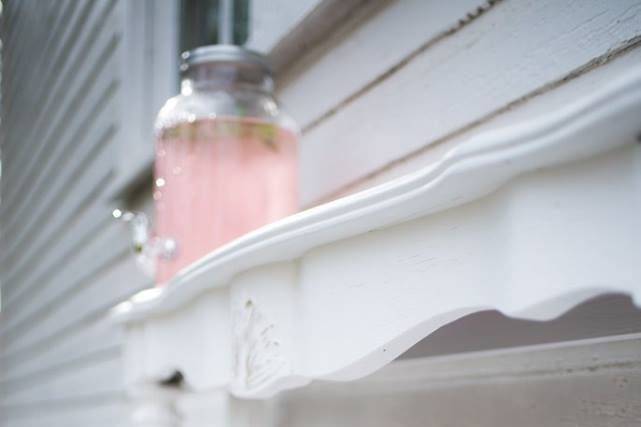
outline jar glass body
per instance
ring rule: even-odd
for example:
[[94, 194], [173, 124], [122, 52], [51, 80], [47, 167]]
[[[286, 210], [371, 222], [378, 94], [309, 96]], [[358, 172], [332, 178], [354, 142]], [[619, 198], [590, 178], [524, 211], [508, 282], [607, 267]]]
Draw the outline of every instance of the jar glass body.
[[262, 70], [242, 64], [210, 62], [190, 67], [184, 74], [180, 94], [168, 100], [159, 113], [156, 124], [156, 154], [153, 198], [155, 207], [155, 233], [158, 237], [173, 239], [178, 248], [171, 258], [157, 260], [156, 282], [162, 284], [183, 268], [224, 244], [254, 229], [296, 212], [298, 208], [298, 130], [293, 121], [281, 110], [272, 93], [272, 78]]

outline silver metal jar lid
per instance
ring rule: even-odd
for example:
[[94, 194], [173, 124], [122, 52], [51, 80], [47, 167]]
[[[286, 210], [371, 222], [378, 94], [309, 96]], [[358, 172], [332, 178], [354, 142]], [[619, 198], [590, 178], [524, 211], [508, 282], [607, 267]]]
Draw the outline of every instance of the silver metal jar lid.
[[207, 63], [224, 63], [255, 66], [262, 69], [271, 75], [271, 69], [265, 56], [257, 52], [234, 45], [209, 45], [199, 47], [189, 51], [184, 52], [181, 56], [182, 60], [180, 70], [185, 72], [190, 66]]

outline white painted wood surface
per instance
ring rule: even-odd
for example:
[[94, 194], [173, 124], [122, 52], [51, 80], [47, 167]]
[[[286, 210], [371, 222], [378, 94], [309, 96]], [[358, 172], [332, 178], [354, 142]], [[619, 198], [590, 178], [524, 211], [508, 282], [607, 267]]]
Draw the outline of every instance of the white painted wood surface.
[[639, 372], [639, 334], [498, 351], [479, 352], [449, 357], [395, 361], [370, 376], [348, 383], [316, 382], [305, 388], [287, 392], [275, 399], [260, 401], [229, 398], [220, 391], [196, 394], [186, 393], [176, 398], [176, 406], [185, 427], [204, 427], [214, 425], [250, 426], [345, 426], [364, 425], [378, 427], [394, 425], [415, 426], [483, 425], [494, 426], [513, 425], [516, 419], [520, 426], [563, 426], [578, 425], [590, 427], [637, 425], [641, 414], [637, 397], [641, 391], [641, 380]]
[[256, 50], [263, 52], [269, 52], [290, 32], [303, 20], [313, 12], [315, 8], [320, 7], [324, 1], [322, 0], [303, 0], [294, 3], [286, 0], [273, 1], [265, 0], [258, 0], [250, 3], [250, 12], [249, 37], [246, 45], [250, 48]]
[[[128, 92], [128, 77], [123, 57], [125, 27], [119, 16], [128, 2], [114, 0], [64, 0], [57, 2], [24, 1], [3, 3], [2, 40], [3, 44], [2, 77], [2, 162], [0, 219], [1, 235], [0, 271], [3, 297], [0, 315], [0, 426], [125, 426], [128, 414], [122, 378], [121, 334], [105, 323], [105, 315], [112, 305], [151, 284], [128, 257], [127, 232], [111, 222], [110, 213], [113, 207], [109, 189], [121, 175], [117, 163], [117, 145], [129, 126], [121, 117], [122, 108], [137, 95]], [[175, 67], [148, 64], [146, 52], [131, 50], [130, 55], [143, 56], [142, 66], [150, 71], [156, 66], [174, 72]], [[136, 26], [145, 20], [143, 15], [132, 20]], [[159, 27], [156, 35], [162, 35], [166, 28]], [[147, 147], [150, 141], [137, 141]], [[144, 107], [154, 108], [151, 101]]]
[[379, 0], [301, 0], [297, 1], [285, 0], [255, 0], [250, 2], [249, 21], [249, 33], [246, 47], [264, 53], [268, 55], [272, 66], [276, 71], [283, 71], [285, 67], [290, 65], [313, 46], [317, 44], [345, 21], [350, 19], [352, 14], [361, 12], [383, 2]]
[[552, 319], [593, 296], [609, 292], [627, 293], [638, 303], [641, 296], [637, 255], [641, 250], [639, 227], [641, 149], [638, 144], [641, 103], [641, 73], [637, 68], [598, 91], [544, 117], [476, 137], [423, 170], [362, 193], [299, 214], [245, 236], [200, 260], [164, 288], [144, 291], [115, 309], [115, 316], [126, 324], [128, 381], [133, 385], [161, 379], [173, 371], [181, 372], [190, 391], [226, 389], [239, 398], [267, 398], [284, 389], [299, 387], [314, 379], [350, 381], [376, 371], [435, 330], [468, 314], [493, 308], [513, 317], [536, 320]]
[[420, 150], [448, 139], [467, 127], [475, 125], [502, 111], [512, 102], [533, 96], [548, 85], [558, 85], [574, 73], [598, 64], [617, 51], [638, 45], [641, 34], [641, 4], [637, 1], [602, 2], [597, 0], [560, 2], [552, 1], [496, 2], [491, 6], [471, 1], [446, 2], [395, 1], [347, 34], [339, 33], [307, 61], [302, 61], [297, 69], [281, 78], [280, 97], [305, 130], [302, 147], [302, 194], [304, 206], [309, 206], [332, 197], [342, 188]]
[[[156, 2], [61, 0], [44, 7], [37, 1], [4, 2], [2, 97], [2, 145], [3, 171], [0, 212], [3, 307], [0, 320], [0, 426], [111, 426], [141, 424], [149, 416], [177, 413], [183, 426], [256, 425], [279, 421], [279, 413], [313, 415], [317, 407], [302, 403], [296, 407], [278, 398], [258, 401], [230, 397], [232, 352], [219, 346], [218, 336], [231, 343], [231, 316], [216, 317], [210, 310], [229, 314], [230, 289], [247, 287], [255, 276], [229, 281], [229, 287], [209, 292], [185, 320], [218, 325], [210, 330], [184, 333], [186, 349], [199, 337], [200, 343], [193, 353], [157, 346], [167, 357], [144, 369], [128, 359], [130, 380], [143, 370], [153, 393], [133, 395], [127, 403], [119, 374], [120, 333], [104, 324], [106, 308], [149, 284], [125, 256], [126, 235], [104, 217], [113, 207], [105, 200], [127, 190], [148, 158], [148, 154], [126, 156], [128, 149], [149, 147], [144, 140], [155, 106], [173, 83], [156, 77], [173, 73], [174, 39], [162, 29], [171, 29], [171, 8], [148, 8]], [[638, 62], [638, 2], [630, 0], [611, 2], [521, 2], [506, 0], [493, 5], [464, 0], [447, 2], [381, 1], [329, 1], [288, 4], [294, 20], [277, 26], [269, 54], [281, 71], [278, 82], [281, 99], [306, 128], [303, 143], [304, 196], [307, 205], [418, 169], [438, 158], [445, 150], [470, 140], [468, 131], [491, 129], [531, 118], [531, 112], [551, 111], [599, 88]], [[633, 424], [620, 413], [622, 407], [634, 415], [633, 406], [615, 406], [636, 394], [635, 388], [607, 388], [623, 375], [599, 376], [602, 366], [596, 362], [590, 375], [568, 376], [557, 381], [533, 371], [527, 381], [516, 375], [512, 387], [501, 391], [492, 386], [457, 391], [458, 407], [485, 409], [550, 396], [549, 402], [574, 392], [579, 402], [564, 413], [561, 408], [542, 405], [528, 417], [563, 415], [563, 422], [585, 425]], [[572, 338], [579, 329], [606, 334], [634, 330], [638, 317], [618, 317], [620, 305], [605, 301], [602, 312], [587, 312], [575, 319], [582, 326], [563, 333], [571, 324], [558, 322], [559, 337]], [[206, 392], [180, 392], [176, 402], [157, 399], [155, 379], [178, 366], [196, 367], [186, 371], [188, 385], [197, 371], [201, 382], [218, 385]], [[433, 422], [444, 424], [476, 422], [492, 426], [518, 418], [518, 412], [494, 413], [497, 417], [464, 418], [469, 412], [446, 413], [448, 396], [442, 389], [416, 398], [426, 410], [444, 409]], [[155, 22], [134, 18], [137, 30], [124, 34], [122, 27], [125, 8], [145, 9]], [[451, 347], [430, 338], [403, 355], [445, 354]], [[391, 116], [383, 113], [405, 95], [423, 94], [425, 102]], [[273, 316], [282, 325], [277, 333], [303, 340], [290, 320], [299, 314], [286, 311]], [[503, 198], [511, 219], [522, 214], [521, 187]], [[318, 422], [358, 424], [349, 414], [367, 414], [355, 399], [351, 411], [333, 411], [338, 418]], [[283, 284], [274, 285], [283, 292], [255, 300], [270, 315], [276, 296], [297, 300]], [[616, 150], [606, 158], [612, 163], [625, 162], [628, 171], [636, 155], [616, 157]], [[298, 265], [307, 276], [318, 269], [312, 261]], [[617, 327], [588, 328], [602, 317]], [[291, 269], [276, 265], [277, 277], [291, 278]], [[129, 62], [124, 46], [129, 46], [134, 59], [145, 57], [149, 63]], [[130, 419], [130, 403], [142, 411], [143, 419]], [[315, 358], [324, 355], [326, 342], [317, 342]], [[143, 188], [134, 198], [150, 200], [150, 190]], [[171, 339], [178, 329], [169, 328], [158, 340]], [[371, 159], [364, 145], [386, 155]], [[384, 401], [367, 402], [367, 406], [384, 409]], [[333, 314], [340, 305], [332, 304], [323, 315]], [[615, 352], [617, 347], [606, 343], [602, 352]], [[604, 387], [604, 395], [590, 394], [589, 390]], [[284, 425], [296, 425], [301, 418], [289, 418]], [[202, 354], [211, 354], [211, 364], [203, 363]], [[181, 317], [162, 315], [171, 324]], [[397, 404], [409, 413], [418, 407]], [[248, 323], [240, 309], [238, 324]], [[295, 371], [304, 372], [306, 366], [294, 364]], [[290, 357], [313, 361], [307, 354]], [[343, 123], [358, 124], [343, 132]], [[385, 413], [373, 416], [385, 424]], [[422, 266], [409, 263], [420, 275]], [[92, 388], [91, 378], [102, 378]], [[476, 348], [470, 341], [464, 351]], [[428, 346], [437, 343], [441, 352]], [[488, 320], [472, 316], [469, 321]]]
[[419, 169], [433, 162], [446, 152], [479, 134], [496, 130], [512, 124], [529, 120], [542, 116], [566, 104], [570, 100], [591, 92], [596, 88], [604, 87], [616, 76], [624, 74], [630, 69], [641, 64], [641, 49], [633, 48], [612, 56], [593, 69], [572, 76], [557, 86], [540, 90], [533, 96], [524, 98], [494, 115], [470, 127], [461, 129], [449, 137], [433, 145], [425, 147], [405, 158], [392, 162], [364, 179], [349, 184], [336, 193], [343, 196], [366, 189]]
[[638, 334], [613, 338], [524, 348], [507, 351], [482, 352], [451, 357], [409, 360], [392, 363], [373, 375], [351, 383], [316, 383], [299, 391], [288, 393], [279, 400], [274, 426], [352, 426], [356, 425], [379, 426], [401, 425], [409, 427], [462, 425], [489, 426], [566, 426], [577, 425], [589, 427], [638, 425], [641, 419], [638, 397], [641, 393], [641, 375], [638, 350], [641, 345]]
[[131, 191], [133, 186], [140, 184], [140, 180], [148, 177], [153, 159], [154, 124], [156, 115], [166, 100], [178, 93], [179, 81], [178, 72], [179, 60], [178, 43], [179, 25], [178, 0], [165, 0], [160, 7], [154, 0], [131, 1], [119, 1], [120, 24], [123, 29], [120, 69], [123, 91], [128, 95], [120, 104], [119, 112], [122, 130], [117, 141], [115, 178], [109, 191], [112, 198]]

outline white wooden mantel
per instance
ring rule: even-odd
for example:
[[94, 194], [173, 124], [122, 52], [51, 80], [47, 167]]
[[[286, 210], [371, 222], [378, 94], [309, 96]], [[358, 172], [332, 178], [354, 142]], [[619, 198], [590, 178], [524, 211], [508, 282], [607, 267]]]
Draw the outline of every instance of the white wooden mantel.
[[178, 370], [183, 376], [183, 388], [195, 393], [219, 390], [239, 398], [265, 399], [280, 391], [303, 386], [316, 379], [350, 381], [373, 373], [441, 326], [474, 312], [493, 308], [511, 317], [538, 320], [552, 319], [589, 298], [608, 292], [628, 293], [638, 305], [641, 298], [641, 72], [637, 70], [562, 109], [524, 123], [469, 139], [427, 168], [375, 188], [300, 213], [249, 234], [213, 252], [177, 276], [167, 287], [145, 290], [113, 309], [114, 318], [125, 326], [127, 381], [142, 397], [138, 415], [140, 425], [173, 425], [171, 412], [164, 403], [162, 386], [145, 395], [146, 387], [153, 387]]

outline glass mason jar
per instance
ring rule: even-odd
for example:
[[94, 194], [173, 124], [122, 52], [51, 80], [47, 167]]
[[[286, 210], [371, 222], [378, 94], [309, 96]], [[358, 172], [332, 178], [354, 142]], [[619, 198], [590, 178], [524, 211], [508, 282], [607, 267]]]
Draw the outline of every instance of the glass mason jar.
[[158, 237], [173, 239], [178, 248], [172, 258], [157, 260], [156, 281], [162, 284], [184, 267], [218, 247], [256, 228], [296, 212], [298, 208], [298, 165], [297, 148], [298, 130], [292, 119], [283, 113], [274, 97], [272, 76], [264, 56], [231, 44], [201, 47], [183, 54], [181, 93], [167, 101], [159, 113], [156, 124], [156, 155], [153, 199], [155, 206], [155, 233]]

